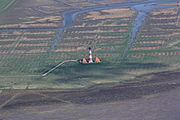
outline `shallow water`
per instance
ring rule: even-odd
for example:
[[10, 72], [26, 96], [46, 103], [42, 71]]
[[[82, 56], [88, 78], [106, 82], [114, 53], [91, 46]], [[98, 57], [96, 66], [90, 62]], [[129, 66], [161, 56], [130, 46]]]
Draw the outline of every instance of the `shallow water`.
[[59, 32], [56, 36], [56, 38], [53, 44], [52, 45], [52, 49], [54, 49], [59, 42], [60, 42], [63, 37], [64, 30], [71, 27], [73, 25], [76, 15], [82, 13], [88, 12], [96, 10], [110, 9], [119, 8], [130, 8], [137, 11], [138, 13], [133, 24], [133, 29], [132, 27], [130, 38], [128, 42], [128, 45], [124, 51], [125, 54], [128, 50], [132, 45], [132, 44], [135, 40], [140, 27], [141, 27], [142, 23], [143, 25], [144, 20], [148, 14], [149, 13], [153, 10], [158, 8], [173, 7], [172, 5], [166, 5], [168, 6], [163, 5], [163, 6], [156, 4], [167, 3], [177, 2], [180, 0], [146, 0], [148, 1], [140, 2], [125, 3], [117, 4], [101, 5], [90, 7], [83, 8], [75, 10], [68, 11], [63, 13], [64, 20], [63, 22], [63, 26], [64, 27], [60, 28]]
[[131, 47], [133, 43], [136, 39], [137, 34], [145, 19], [148, 14], [149, 13], [153, 10], [159, 8], [160, 8], [175, 7], [172, 5], [165, 5], [167, 6], [163, 5], [157, 5], [157, 3], [147, 3], [145, 4], [136, 5], [132, 7], [131, 8], [131, 9], [137, 11], [138, 13], [135, 19], [131, 32], [131, 36], [128, 42], [128, 45], [124, 51], [125, 53], [127, 52], [130, 47], [131, 49]]

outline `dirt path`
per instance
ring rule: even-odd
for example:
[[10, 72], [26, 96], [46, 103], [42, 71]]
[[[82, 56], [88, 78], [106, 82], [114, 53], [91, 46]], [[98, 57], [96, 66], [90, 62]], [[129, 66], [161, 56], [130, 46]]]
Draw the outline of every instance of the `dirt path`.
[[69, 62], [77, 62], [77, 60], [66, 60], [60, 63], [56, 66], [51, 69], [42, 75], [43, 77], [47, 75], [62, 65]]

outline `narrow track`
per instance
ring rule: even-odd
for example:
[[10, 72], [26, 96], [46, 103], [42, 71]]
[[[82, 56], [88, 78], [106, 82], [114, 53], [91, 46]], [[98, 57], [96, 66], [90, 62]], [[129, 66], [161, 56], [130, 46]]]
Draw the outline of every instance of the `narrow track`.
[[47, 75], [56, 69], [60, 66], [66, 63], [71, 62], [77, 62], [77, 60], [66, 60], [60, 63], [56, 66], [51, 69], [42, 75], [43, 77]]

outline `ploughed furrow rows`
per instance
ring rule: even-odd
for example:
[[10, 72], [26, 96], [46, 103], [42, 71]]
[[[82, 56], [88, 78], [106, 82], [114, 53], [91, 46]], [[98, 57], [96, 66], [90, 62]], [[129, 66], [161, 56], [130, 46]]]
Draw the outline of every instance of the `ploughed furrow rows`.
[[170, 57], [175, 56], [179, 56], [180, 55], [180, 51], [174, 51], [176, 52], [171, 51], [169, 52], [159, 52], [145, 53], [140, 53], [129, 55], [127, 56], [129, 57], [133, 57], [137, 58], [146, 57], [159, 56], [172, 56]]
[[[180, 62], [178, 58], [180, 54], [180, 47], [177, 46], [180, 42], [180, 34], [179, 27], [176, 23], [178, 16], [177, 11], [178, 13], [178, 9], [179, 8], [175, 7], [173, 8], [169, 8], [156, 10], [150, 13], [150, 15], [146, 18], [145, 22], [140, 31], [138, 34], [137, 39], [134, 43], [128, 55], [130, 59], [136, 58], [134, 59], [145, 62], [156, 62], [169, 66], [177, 65], [176, 66], [177, 69], [180, 65]], [[171, 62], [173, 61], [174, 63]]]
[[[54, 35], [57, 32], [55, 31], [42, 31], [34, 32], [36, 31], [26, 30], [28, 31], [23, 31], [23, 35], [22, 36], [22, 31], [0, 31], [0, 53], [3, 54], [8, 54], [8, 52], [9, 50], [14, 49], [14, 53], [28, 53], [26, 54], [33, 53], [38, 53], [47, 52], [49, 48], [50, 45], [49, 45], [53, 39]], [[17, 46], [14, 46], [14, 44], [18, 41], [19, 41]], [[21, 36], [20, 38], [18, 37]]]
[[[60, 53], [65, 52], [69, 53], [73, 56], [70, 57], [81, 57], [83, 52], [87, 51], [87, 47], [92, 47], [94, 52], [94, 56], [96, 53], [104, 59], [108, 60], [111, 55], [111, 57], [115, 56], [119, 56], [123, 55], [121, 54], [123, 50], [126, 45], [126, 41], [129, 37], [129, 32], [132, 26], [132, 22], [135, 16], [135, 12], [131, 10], [128, 8], [121, 8], [121, 9], [99, 10], [91, 12], [82, 13], [77, 15], [76, 21], [72, 27], [65, 30], [63, 36], [63, 38], [55, 50], [55, 52]], [[73, 55], [70, 53], [74, 53], [76, 55]], [[124, 14], [125, 11], [128, 14]], [[100, 53], [104, 54], [102, 55], [98, 54]]]
[[[17, 0], [17, 4], [14, 5], [14, 8], [7, 13], [5, 12], [1, 14], [0, 31], [0, 59], [1, 57], [0, 64], [0, 76], [4, 76], [0, 81], [1, 82], [0, 89], [2, 85], [2, 88], [8, 88], [12, 86], [18, 86], [21, 90], [21, 85], [26, 87], [27, 82], [30, 81], [32, 82], [34, 76], [41, 73], [39, 70], [44, 66], [54, 62], [49, 60], [49, 53], [51, 49], [51, 45], [57, 32], [62, 25], [63, 20], [61, 16], [53, 14], [50, 15], [39, 13], [38, 10], [33, 9], [34, 5], [33, 6], [31, 1], [30, 5], [28, 0], [26, 3], [20, 3]], [[40, 0], [35, 6], [39, 8], [38, 6], [44, 7], [42, 2], [40, 6]], [[10, 76], [19, 76], [19, 78], [13, 77], [7, 77]], [[51, 7], [47, 7], [49, 8], [44, 8], [44, 12], [45, 11]], [[52, 1], [49, 2], [53, 7]], [[22, 4], [26, 6], [18, 6]], [[24, 76], [29, 75], [28, 78]], [[8, 14], [9, 15], [5, 15], [5, 13]], [[48, 61], [48, 63], [45, 62]]]
[[[135, 12], [130, 10], [128, 9], [130, 8], [123, 8], [119, 9], [115, 9], [105, 10], [101, 10], [101, 12], [97, 11], [93, 11], [88, 13], [89, 15], [82, 19], [91, 20], [97, 20], [101, 19], [99, 20], [113, 18], [118, 18], [129, 17], [133, 16]], [[125, 13], [127, 14], [124, 14]]]

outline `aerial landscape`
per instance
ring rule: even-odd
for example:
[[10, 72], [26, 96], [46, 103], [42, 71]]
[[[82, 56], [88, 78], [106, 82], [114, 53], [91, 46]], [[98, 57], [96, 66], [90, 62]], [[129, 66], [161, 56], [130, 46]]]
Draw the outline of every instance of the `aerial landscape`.
[[180, 51], [180, 0], [0, 0], [0, 101], [0, 120], [179, 120], [180, 118]]

